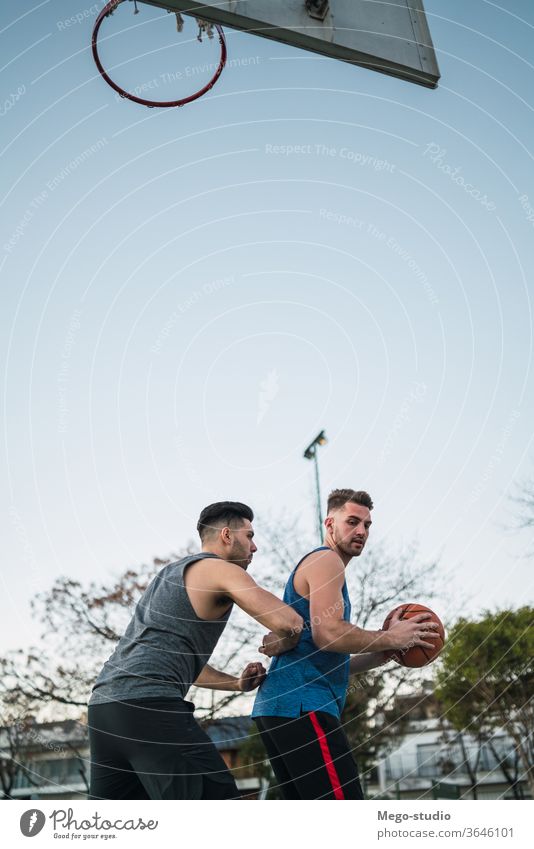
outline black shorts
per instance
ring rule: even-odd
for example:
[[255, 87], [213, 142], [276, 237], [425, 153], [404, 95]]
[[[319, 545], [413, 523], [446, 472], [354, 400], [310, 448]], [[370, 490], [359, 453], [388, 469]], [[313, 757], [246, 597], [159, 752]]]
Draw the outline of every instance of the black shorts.
[[89, 705], [88, 720], [91, 757], [90, 799], [239, 799], [239, 792], [234, 779], [210, 738], [199, 726], [193, 716], [194, 704], [182, 700], [153, 698]]
[[357, 767], [352, 755], [349, 742], [338, 719], [326, 712], [304, 712], [300, 717], [293, 718], [268, 716], [254, 718], [266, 749], [279, 787], [285, 799], [313, 800], [318, 799], [356, 799], [360, 800], [364, 798], [359, 779]]

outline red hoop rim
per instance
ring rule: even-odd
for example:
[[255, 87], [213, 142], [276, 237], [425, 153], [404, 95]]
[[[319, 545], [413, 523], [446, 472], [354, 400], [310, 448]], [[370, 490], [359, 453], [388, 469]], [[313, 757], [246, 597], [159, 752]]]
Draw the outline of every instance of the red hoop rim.
[[227, 50], [225, 37], [222, 27], [218, 24], [213, 25], [217, 30], [221, 51], [220, 63], [213, 77], [203, 88], [191, 95], [177, 100], [167, 101], [152, 101], [137, 96], [121, 88], [107, 73], [103, 66], [99, 56], [97, 42], [99, 31], [103, 20], [117, 8], [124, 0], [110, 0], [99, 14], [94, 26], [92, 36], [92, 52], [95, 63], [101, 75], [108, 85], [112, 88], [122, 97], [150, 108], [159, 107], [181, 107], [203, 96], [213, 87], [219, 78], [225, 66], [227, 58]]

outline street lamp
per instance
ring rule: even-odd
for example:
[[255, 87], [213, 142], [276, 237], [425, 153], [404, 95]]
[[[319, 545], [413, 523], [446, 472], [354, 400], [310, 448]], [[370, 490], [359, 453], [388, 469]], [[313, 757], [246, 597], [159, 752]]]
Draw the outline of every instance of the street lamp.
[[314, 460], [316, 485], [317, 507], [317, 512], [319, 536], [322, 544], [324, 539], [322, 514], [321, 507], [321, 497], [319, 475], [318, 459], [317, 452], [318, 446], [326, 444], [327, 440], [323, 429], [306, 449], [303, 455], [305, 459]]

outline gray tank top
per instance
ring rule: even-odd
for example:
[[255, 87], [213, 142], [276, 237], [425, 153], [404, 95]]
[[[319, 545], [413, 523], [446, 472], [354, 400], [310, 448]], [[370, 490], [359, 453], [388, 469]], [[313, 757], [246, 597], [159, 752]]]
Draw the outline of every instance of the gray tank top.
[[185, 698], [188, 690], [208, 661], [227, 623], [232, 608], [221, 618], [216, 620], [202, 620], [195, 613], [184, 585], [184, 570], [194, 561], [217, 556], [208, 552], [188, 556], [161, 569], [141, 597], [125, 633], [120, 639], [114, 652], [104, 665], [94, 685], [89, 704], [98, 704], [116, 701], [157, 697]]

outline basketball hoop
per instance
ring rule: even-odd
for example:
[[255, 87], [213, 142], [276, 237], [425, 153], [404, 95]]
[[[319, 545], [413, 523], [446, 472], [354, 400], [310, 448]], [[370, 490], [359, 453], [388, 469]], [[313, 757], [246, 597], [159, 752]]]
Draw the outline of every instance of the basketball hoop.
[[[123, 89], [108, 75], [102, 64], [99, 56], [97, 43], [99, 31], [103, 20], [114, 12], [124, 0], [110, 0], [97, 17], [92, 34], [92, 50], [95, 63], [103, 79], [122, 97], [150, 108], [159, 107], [181, 107], [203, 96], [213, 87], [219, 78], [226, 64], [227, 54], [226, 43], [222, 27], [218, 24], [209, 24], [205, 21], [198, 19], [199, 29], [198, 41], [202, 39], [202, 33], [206, 32], [211, 39], [213, 28], [217, 31], [221, 52], [219, 64], [211, 80], [202, 88], [193, 94], [186, 97], [170, 101], [151, 101], [133, 94]], [[177, 15], [177, 24], [180, 32], [180, 23]], [[138, 12], [136, 5], [135, 14]]]

